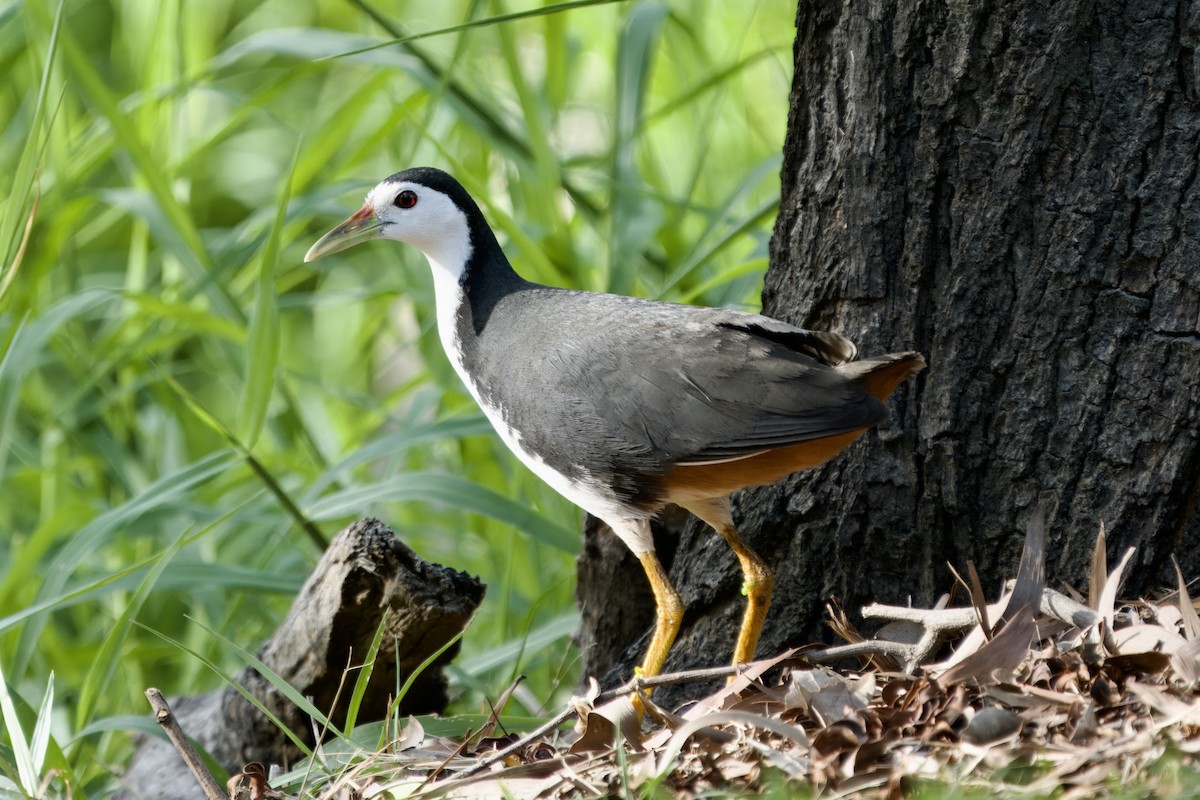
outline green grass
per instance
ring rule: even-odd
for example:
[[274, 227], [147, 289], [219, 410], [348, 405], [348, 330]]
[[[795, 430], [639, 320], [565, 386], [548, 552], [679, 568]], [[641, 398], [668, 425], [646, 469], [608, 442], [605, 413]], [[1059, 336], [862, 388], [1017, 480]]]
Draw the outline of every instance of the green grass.
[[[489, 430], [446, 362], [435, 334], [431, 280], [418, 253], [376, 242], [308, 268], [301, 256], [318, 235], [353, 210], [376, 180], [404, 167], [427, 163], [453, 171], [479, 199], [520, 272], [539, 282], [717, 305], [756, 305], [774, 206], [791, 76], [792, 0], [591, 3], [479, 2], [233, 2], [26, 0], [0, 5], [0, 120], [0, 223], [0, 668], [9, 696], [0, 755], [0, 790], [22, 794], [29, 769], [56, 770], [80, 797], [103, 793], [129, 752], [129, 718], [147, 714], [146, 686], [179, 695], [213, 688], [242, 661], [212, 630], [252, 653], [272, 630], [319, 554], [313, 533], [327, 538], [356, 516], [378, 515], [425, 557], [482, 576], [490, 590], [454, 672], [458, 712], [471, 713], [523, 673], [531, 696], [553, 705], [577, 685], [578, 658], [569, 645], [580, 513], [515, 462]], [[40, 763], [21, 747], [30, 737], [46, 746]]]

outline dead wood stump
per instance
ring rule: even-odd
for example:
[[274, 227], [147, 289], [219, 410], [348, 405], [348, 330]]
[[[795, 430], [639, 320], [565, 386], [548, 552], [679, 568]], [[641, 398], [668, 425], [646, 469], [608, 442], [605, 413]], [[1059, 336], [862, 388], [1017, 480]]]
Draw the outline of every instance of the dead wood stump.
[[[259, 659], [322, 710], [331, 710], [334, 724], [342, 725], [355, 676], [348, 676], [340, 697], [337, 692], [348, 664], [360, 665], [386, 612], [387, 618], [380, 653], [358, 715], [359, 723], [381, 719], [397, 686], [427, 658], [462, 629], [481, 602], [486, 588], [477, 579], [420, 558], [377, 519], [360, 519], [337, 535], [301, 590], [286, 618], [259, 653]], [[248, 763], [289, 764], [301, 754], [285, 735], [231, 685], [205, 695], [172, 699], [172, 708], [183, 730], [232, 774]], [[158, 737], [143, 737], [138, 744], [119, 797], [129, 800], [148, 798], [163, 800], [202, 798], [203, 793], [174, 749]], [[253, 668], [247, 668], [235, 679], [294, 732], [312, 742], [314, 723]], [[439, 712], [447, 703], [446, 684], [442, 669], [459, 651], [456, 643], [419, 677], [400, 704], [400, 714]]]

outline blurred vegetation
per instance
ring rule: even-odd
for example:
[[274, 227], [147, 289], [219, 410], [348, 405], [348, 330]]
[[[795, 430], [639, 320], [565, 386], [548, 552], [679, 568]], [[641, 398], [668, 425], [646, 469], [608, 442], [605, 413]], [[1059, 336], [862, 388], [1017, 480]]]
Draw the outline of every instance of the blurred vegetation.
[[210, 628], [252, 652], [269, 635], [320, 553], [313, 532], [329, 538], [356, 516], [377, 515], [424, 557], [483, 577], [490, 589], [455, 669], [456, 710], [474, 711], [521, 673], [530, 677], [517, 698], [532, 715], [561, 700], [578, 682], [573, 589], [580, 513], [521, 467], [492, 434], [444, 359], [435, 331], [431, 280], [420, 254], [396, 244], [372, 243], [308, 268], [301, 256], [319, 234], [348, 215], [377, 180], [406, 166], [431, 164], [452, 171], [480, 201], [518, 270], [538, 282], [708, 304], [756, 306], [775, 207], [792, 60], [793, 0], [617, 2], [277, 0], [23, 0], [0, 6], [0, 280], [0, 673], [0, 795], [51, 769], [80, 796], [103, 794], [129, 753], [129, 731], [146, 720], [145, 687], [188, 695], [218, 686], [220, 678], [171, 640], [235, 672], [243, 662]]

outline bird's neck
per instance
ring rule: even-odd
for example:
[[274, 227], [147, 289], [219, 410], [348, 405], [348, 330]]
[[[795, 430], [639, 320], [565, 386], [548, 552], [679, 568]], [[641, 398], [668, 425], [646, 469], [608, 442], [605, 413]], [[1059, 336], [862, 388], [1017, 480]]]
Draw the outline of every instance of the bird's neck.
[[464, 340], [481, 335], [496, 304], [506, 295], [528, 285], [511, 267], [490, 228], [484, 223], [469, 225], [464, 217], [462, 230], [446, 235], [422, 248], [431, 266], [434, 283], [439, 336], [451, 361], [458, 367], [463, 347], [470, 344]]

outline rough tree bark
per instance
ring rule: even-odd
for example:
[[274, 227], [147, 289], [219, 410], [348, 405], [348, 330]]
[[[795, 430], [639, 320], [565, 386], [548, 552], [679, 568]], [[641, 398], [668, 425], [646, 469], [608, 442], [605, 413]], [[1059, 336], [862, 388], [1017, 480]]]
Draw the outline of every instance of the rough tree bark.
[[[296, 598], [287, 617], [259, 653], [260, 660], [331, 717], [335, 725], [343, 726], [356, 672], [346, 681], [346, 668], [361, 664], [386, 613], [387, 617], [378, 657], [359, 708], [359, 723], [383, 719], [394, 696], [398, 672], [406, 678], [427, 658], [462, 630], [482, 600], [485, 588], [477, 579], [420, 558], [377, 519], [363, 519], [347, 527], [334, 539]], [[285, 765], [299, 759], [300, 751], [279, 728], [230, 685], [207, 694], [170, 700], [182, 730], [232, 774], [251, 762]], [[189, 800], [205, 796], [179, 756], [165, 740], [143, 736], [123, 780], [122, 799]], [[247, 668], [235, 680], [286, 725], [312, 744], [315, 722], [253, 668]], [[459, 651], [456, 642], [416, 680], [397, 708], [401, 715], [442, 711], [447, 701], [444, 667]]]
[[[867, 354], [915, 348], [928, 356], [929, 369], [893, 396], [891, 421], [828, 466], [739, 497], [735, 514], [747, 537], [781, 572], [759, 654], [822, 636], [823, 603], [834, 595], [851, 611], [866, 601], [929, 600], [950, 585], [944, 564], [974, 560], [989, 587], [1015, 571], [1022, 521], [1039, 500], [1048, 508], [1048, 579], [1079, 584], [1099, 523], [1107, 525], [1110, 556], [1136, 545], [1127, 592], [1167, 585], [1172, 553], [1190, 577], [1200, 574], [1200, 255], [1200, 59], [1200, 5], [1163, 0], [1034, 2], [852, 3], [799, 2], [794, 79], [782, 177], [782, 197], [764, 295], [764, 313], [801, 325], [843, 331]], [[668, 668], [719, 663], [731, 645], [741, 605], [735, 563], [717, 538], [692, 522], [681, 538], [670, 571], [690, 608]], [[588, 670], [627, 676], [641, 645], [604, 636], [593, 626], [584, 630]], [[580, 571], [584, 610], [615, 606], [587, 576], [636, 567], [585, 563], [599, 549], [592, 543]]]

